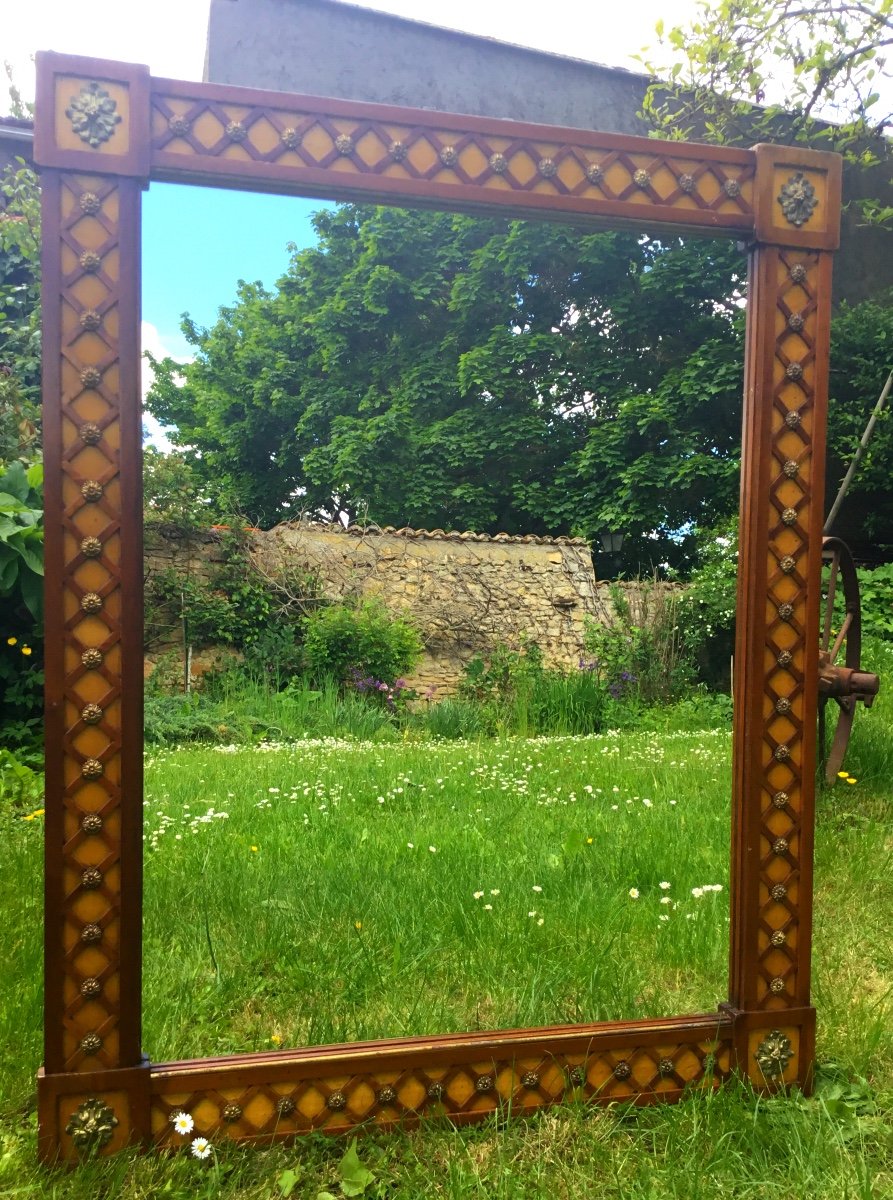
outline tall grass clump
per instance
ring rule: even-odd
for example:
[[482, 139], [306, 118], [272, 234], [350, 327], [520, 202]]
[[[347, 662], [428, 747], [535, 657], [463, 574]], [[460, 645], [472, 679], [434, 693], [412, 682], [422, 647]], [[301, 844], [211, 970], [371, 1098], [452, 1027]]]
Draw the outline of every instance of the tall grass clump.
[[458, 689], [460, 701], [477, 706], [479, 728], [482, 733], [493, 735], [531, 736], [539, 734], [584, 734], [597, 732], [604, 728], [607, 708], [607, 695], [599, 678], [582, 660], [578, 668], [560, 669], [544, 667], [541, 649], [533, 643], [517, 649], [498, 644], [488, 656], [475, 655], [467, 665]]

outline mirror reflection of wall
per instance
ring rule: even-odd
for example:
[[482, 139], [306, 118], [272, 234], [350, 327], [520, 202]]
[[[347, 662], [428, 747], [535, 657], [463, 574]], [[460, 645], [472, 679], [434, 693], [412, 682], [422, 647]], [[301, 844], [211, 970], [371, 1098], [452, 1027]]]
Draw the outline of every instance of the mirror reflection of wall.
[[595, 231], [580, 227], [153, 185], [145, 200], [143, 333], [146, 367], [146, 1009], [150, 1052], [164, 1058], [366, 1038], [670, 1014], [716, 1008], [726, 970], [731, 708], [728, 692], [740, 439], [744, 261], [731, 242]]

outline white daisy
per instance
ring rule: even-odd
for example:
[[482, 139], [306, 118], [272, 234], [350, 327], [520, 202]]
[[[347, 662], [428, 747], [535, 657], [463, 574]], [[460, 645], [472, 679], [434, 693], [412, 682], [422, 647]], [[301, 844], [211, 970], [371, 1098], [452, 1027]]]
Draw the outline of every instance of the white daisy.
[[194, 1120], [188, 1113], [180, 1111], [173, 1115], [172, 1120], [173, 1126], [176, 1132], [184, 1136], [190, 1133], [194, 1127]]
[[199, 1159], [207, 1159], [211, 1153], [211, 1146], [208, 1140], [203, 1137], [198, 1137], [192, 1141], [191, 1148], [191, 1152], [193, 1156]]
[[634, 887], [629, 890], [629, 897], [635, 900], [639, 898], [640, 894], [639, 890]]

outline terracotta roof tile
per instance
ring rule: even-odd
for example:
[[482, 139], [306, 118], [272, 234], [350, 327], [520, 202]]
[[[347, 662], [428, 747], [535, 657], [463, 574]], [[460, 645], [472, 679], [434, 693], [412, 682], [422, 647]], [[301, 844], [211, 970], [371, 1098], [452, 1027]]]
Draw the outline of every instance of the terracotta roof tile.
[[382, 527], [375, 524], [342, 526], [336, 524], [328, 525], [307, 523], [312, 528], [331, 533], [341, 533], [355, 537], [389, 535], [413, 539], [490, 542], [496, 543], [589, 546], [587, 539], [561, 535], [553, 537], [538, 535], [512, 535], [502, 532], [491, 535], [470, 531], [444, 530], [438, 527], [432, 530], [407, 527], [398, 528], [388, 525]]

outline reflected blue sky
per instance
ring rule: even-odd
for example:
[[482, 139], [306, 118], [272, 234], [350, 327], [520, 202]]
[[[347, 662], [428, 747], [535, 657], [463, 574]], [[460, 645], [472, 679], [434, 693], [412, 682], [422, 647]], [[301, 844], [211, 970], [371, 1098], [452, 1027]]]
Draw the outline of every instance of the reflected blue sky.
[[190, 353], [180, 330], [181, 313], [188, 312], [199, 325], [213, 324], [219, 307], [235, 300], [238, 279], [260, 280], [271, 289], [289, 264], [288, 242], [307, 247], [317, 240], [309, 219], [312, 213], [327, 206], [325, 201], [168, 184], [153, 183], [143, 198], [143, 249], [142, 272], [143, 321], [153, 325], [163, 346], [176, 357]]

